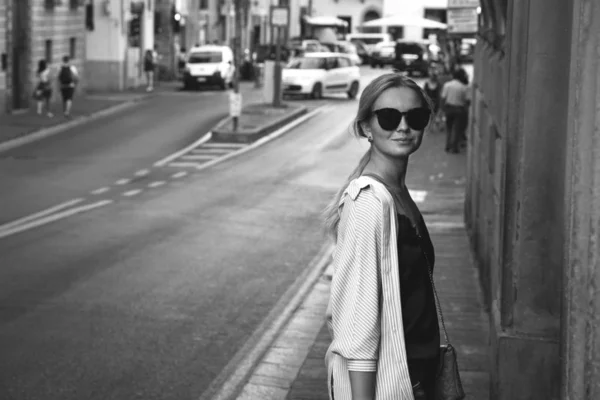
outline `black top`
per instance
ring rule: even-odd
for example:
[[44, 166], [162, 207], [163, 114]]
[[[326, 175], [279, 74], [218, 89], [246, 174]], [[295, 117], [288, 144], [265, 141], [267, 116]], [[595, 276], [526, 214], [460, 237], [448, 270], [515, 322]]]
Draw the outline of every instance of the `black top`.
[[[440, 336], [436, 304], [428, 269], [433, 273], [435, 259], [435, 250], [424, 220], [420, 212], [415, 226], [407, 215], [397, 213], [398, 222], [397, 241], [402, 313], [407, 356], [408, 360], [428, 359], [438, 355], [440, 343]], [[372, 174], [363, 174], [373, 178], [385, 185], [393, 196], [391, 189], [379, 176]]]

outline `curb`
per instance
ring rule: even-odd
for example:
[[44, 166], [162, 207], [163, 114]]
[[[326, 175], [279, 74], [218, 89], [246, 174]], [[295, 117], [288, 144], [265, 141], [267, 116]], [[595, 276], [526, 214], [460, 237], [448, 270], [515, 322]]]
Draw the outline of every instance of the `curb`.
[[216, 142], [241, 143], [252, 143], [287, 124], [292, 121], [307, 113], [308, 109], [305, 105], [298, 107], [292, 112], [279, 118], [271, 123], [263, 125], [257, 128], [248, 130], [247, 133], [241, 134], [222, 129], [219, 127], [230, 121], [231, 117], [226, 117], [221, 121], [211, 130], [212, 134], [212, 140]]
[[285, 327], [294, 316], [308, 295], [319, 281], [324, 271], [330, 263], [333, 252], [333, 246], [326, 242], [304, 271], [296, 279], [245, 343], [199, 398], [198, 400], [231, 400], [236, 398], [242, 391], [248, 380]]
[[112, 106], [106, 108], [96, 112], [78, 117], [70, 121], [50, 127], [41, 129], [4, 142], [0, 143], [0, 153], [61, 133], [65, 131], [99, 119], [105, 117], [109, 116], [130, 108], [146, 99], [146, 96], [141, 95], [137, 98]]

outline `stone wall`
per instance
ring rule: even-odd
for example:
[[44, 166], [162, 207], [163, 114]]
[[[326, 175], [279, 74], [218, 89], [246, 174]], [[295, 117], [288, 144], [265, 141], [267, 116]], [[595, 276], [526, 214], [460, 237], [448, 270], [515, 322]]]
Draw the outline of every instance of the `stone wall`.
[[[7, 14], [8, 10], [6, 6], [7, 0], [0, 0], [0, 54], [1, 60], [8, 62], [8, 56], [7, 33]], [[0, 65], [0, 115], [6, 110], [6, 102], [7, 98], [6, 87], [6, 71], [7, 65]]]

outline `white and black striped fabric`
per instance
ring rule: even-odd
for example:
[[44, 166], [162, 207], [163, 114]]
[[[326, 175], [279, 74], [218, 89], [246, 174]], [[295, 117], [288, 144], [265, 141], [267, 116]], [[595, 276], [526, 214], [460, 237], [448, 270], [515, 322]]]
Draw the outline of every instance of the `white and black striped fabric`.
[[333, 339], [326, 356], [328, 375], [329, 395], [336, 400], [352, 400], [349, 376], [349, 371], [376, 371], [376, 400], [413, 400], [413, 393], [407, 364], [400, 295], [400, 282], [397, 251], [396, 210], [392, 196], [383, 184], [367, 176], [360, 176], [348, 185], [340, 202], [341, 219], [338, 228], [338, 239], [334, 253], [333, 270], [330, 298], [327, 310], [327, 323]]

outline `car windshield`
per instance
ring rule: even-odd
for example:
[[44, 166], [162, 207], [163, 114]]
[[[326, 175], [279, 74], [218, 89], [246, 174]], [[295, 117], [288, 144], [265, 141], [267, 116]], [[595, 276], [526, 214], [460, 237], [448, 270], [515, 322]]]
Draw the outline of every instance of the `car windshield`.
[[296, 58], [291, 60], [286, 67], [288, 69], [324, 69], [325, 65], [325, 60], [321, 58]]
[[402, 54], [410, 54], [419, 55], [423, 52], [423, 48], [419, 45], [415, 43], [399, 43], [396, 48], [396, 51]]
[[201, 52], [196, 52], [189, 55], [188, 63], [192, 64], [211, 63], [217, 63], [222, 61], [222, 53], [213, 51], [212, 52], [206, 51]]

